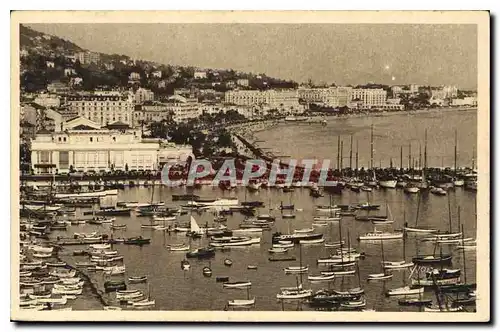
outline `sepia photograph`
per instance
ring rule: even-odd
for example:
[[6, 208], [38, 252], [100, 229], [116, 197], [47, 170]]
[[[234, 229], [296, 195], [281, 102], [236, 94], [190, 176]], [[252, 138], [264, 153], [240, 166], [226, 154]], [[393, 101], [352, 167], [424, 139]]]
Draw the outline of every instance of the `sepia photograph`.
[[108, 11], [12, 11], [11, 16], [11, 319], [17, 321], [79, 321], [386, 322], [490, 321], [490, 77], [490, 17], [488, 11], [363, 11], [359, 12], [271, 11], [158, 12]]

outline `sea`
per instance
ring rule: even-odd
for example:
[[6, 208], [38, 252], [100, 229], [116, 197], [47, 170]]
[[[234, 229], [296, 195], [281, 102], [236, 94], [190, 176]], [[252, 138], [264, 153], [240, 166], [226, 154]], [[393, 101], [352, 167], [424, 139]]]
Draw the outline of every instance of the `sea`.
[[[375, 230], [370, 222], [355, 221], [354, 217], [343, 217], [341, 221], [322, 227], [315, 227], [315, 232], [323, 233], [327, 243], [337, 241], [341, 238], [366, 256], [359, 260], [359, 272], [352, 276], [340, 277], [331, 282], [312, 283], [307, 280], [307, 273], [301, 276], [285, 274], [284, 268], [301, 264], [309, 266], [309, 275], [319, 275], [326, 267], [317, 265], [316, 260], [328, 256], [335, 251], [321, 244], [297, 245], [285, 254], [297, 257], [296, 261], [270, 262], [268, 257], [282, 255], [268, 253], [273, 232], [289, 233], [299, 229], [312, 227], [313, 218], [318, 215], [316, 205], [372, 203], [381, 205], [379, 214], [391, 213], [394, 224], [377, 226], [376, 230], [389, 230], [402, 229], [405, 224], [457, 231], [464, 225], [464, 238], [476, 238], [476, 193], [457, 188], [449, 190], [445, 197], [428, 194], [416, 195], [405, 194], [402, 189], [375, 189], [371, 192], [354, 192], [347, 189], [340, 195], [312, 198], [306, 188], [296, 188], [294, 192], [286, 193], [278, 189], [263, 189], [252, 193], [242, 186], [226, 192], [217, 187], [206, 186], [194, 190], [194, 194], [207, 198], [237, 197], [241, 201], [262, 201], [266, 206], [258, 210], [260, 214], [271, 214], [277, 218], [272, 230], [262, 232], [260, 245], [232, 248], [228, 251], [217, 251], [215, 257], [209, 260], [190, 259], [192, 269], [183, 272], [180, 265], [186, 253], [169, 251], [167, 245], [185, 243], [195, 248], [208, 245], [208, 238], [190, 240], [185, 234], [140, 228], [152, 222], [148, 217], [138, 217], [134, 211], [130, 217], [117, 216], [116, 224], [127, 224], [126, 230], [111, 231], [110, 225], [71, 225], [67, 231], [53, 231], [51, 237], [72, 237], [75, 232], [97, 232], [111, 235], [115, 238], [141, 236], [152, 239], [150, 245], [136, 246], [117, 244], [112, 248], [123, 255], [126, 269], [125, 280], [130, 276], [148, 276], [148, 284], [131, 284], [128, 289], [141, 289], [157, 302], [151, 310], [224, 310], [229, 300], [255, 298], [255, 306], [244, 310], [267, 311], [315, 310], [304, 303], [295, 301], [281, 302], [275, 298], [281, 287], [292, 287], [301, 282], [305, 289], [328, 289], [345, 290], [359, 286], [365, 290], [366, 308], [378, 311], [418, 311], [418, 308], [398, 306], [398, 299], [385, 296], [386, 290], [407, 285], [411, 277], [416, 277], [416, 271], [393, 271], [393, 278], [386, 281], [367, 281], [368, 274], [381, 273], [382, 247], [380, 241], [358, 241], [357, 236]], [[256, 134], [262, 145], [295, 158], [334, 158], [339, 134], [346, 143], [352, 135], [359, 144], [359, 163], [368, 167], [370, 130], [373, 123], [375, 142], [375, 160], [381, 159], [383, 166], [387, 166], [389, 158], [398, 159], [400, 146], [412, 143], [412, 150], [424, 141], [425, 128], [428, 132], [428, 166], [452, 166], [454, 153], [454, 134], [456, 128], [458, 135], [458, 163], [461, 167], [470, 165], [475, 144], [477, 115], [475, 111], [448, 112], [363, 118], [331, 119], [326, 126], [303, 124], [284, 124]], [[451, 267], [462, 269], [462, 280], [473, 284], [476, 280], [476, 251], [457, 252], [454, 245], [436, 245], [432, 242], [421, 242], [422, 235], [409, 234], [405, 240], [386, 240], [383, 245], [384, 259], [393, 261], [410, 260], [414, 255], [453, 254]], [[164, 201], [167, 206], [178, 207], [182, 202], [172, 200], [172, 194], [188, 193], [188, 189], [159, 186], [125, 188], [115, 197], [105, 199], [104, 205], [112, 205], [120, 201]], [[251, 281], [253, 286], [249, 290], [225, 289], [215, 279], [226, 275], [232, 281]], [[78, 299], [72, 310], [99, 309], [103, 306], [94, 296], [87, 294]], [[72, 251], [86, 248], [81, 246], [70, 246], [60, 252], [60, 258], [73, 264], [85, 258], [72, 256]], [[214, 214], [209, 211], [192, 214], [200, 226], [213, 225]], [[283, 219], [278, 208], [281, 203], [295, 205], [295, 219]], [[227, 227], [234, 230], [244, 219], [243, 215], [236, 213], [228, 216]], [[89, 272], [92, 281], [100, 288], [105, 280], [101, 272]], [[110, 305], [116, 305], [113, 294], [103, 294], [104, 300]], [[212, 277], [204, 277], [202, 268], [210, 265], [213, 272]], [[177, 223], [189, 223], [190, 214], [177, 218]], [[425, 291], [424, 298], [435, 299], [434, 289]], [[226, 258], [233, 260], [232, 266], [223, 265]], [[248, 264], [257, 266], [256, 270], [247, 269]], [[77, 209], [78, 216], [83, 215], [83, 209]]]

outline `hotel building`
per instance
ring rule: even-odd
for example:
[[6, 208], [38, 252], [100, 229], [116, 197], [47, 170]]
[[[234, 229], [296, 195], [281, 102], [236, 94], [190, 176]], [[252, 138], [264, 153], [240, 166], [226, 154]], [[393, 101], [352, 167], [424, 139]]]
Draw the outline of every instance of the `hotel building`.
[[331, 107], [340, 107], [347, 106], [351, 100], [352, 91], [352, 87], [339, 87], [317, 88], [306, 88], [302, 87], [298, 89], [299, 98], [303, 100], [308, 103], [319, 103], [324, 104]]
[[72, 96], [68, 97], [67, 102], [69, 110], [78, 114], [79, 116], [84, 117], [103, 126], [116, 122], [122, 122], [131, 125], [132, 123], [132, 115], [134, 108], [134, 100], [133, 95], [109, 94], [100, 93], [100, 95], [94, 94], [95, 95]]
[[380, 89], [352, 89], [352, 101], [361, 101], [364, 108], [375, 108], [380, 107], [386, 104], [387, 94], [386, 90]]
[[263, 91], [257, 90], [241, 90], [229, 91], [225, 93], [225, 103], [230, 104], [246, 106], [260, 105], [278, 109], [289, 109], [293, 108], [298, 109], [300, 108], [298, 90], [286, 89], [281, 90], [267, 90]]

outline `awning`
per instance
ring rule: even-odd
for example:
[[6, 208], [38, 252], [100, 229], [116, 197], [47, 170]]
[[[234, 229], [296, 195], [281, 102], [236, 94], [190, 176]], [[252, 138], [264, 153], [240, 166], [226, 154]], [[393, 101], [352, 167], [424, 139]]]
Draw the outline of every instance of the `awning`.
[[54, 164], [34, 164], [34, 167], [37, 168], [53, 168], [57, 166]]

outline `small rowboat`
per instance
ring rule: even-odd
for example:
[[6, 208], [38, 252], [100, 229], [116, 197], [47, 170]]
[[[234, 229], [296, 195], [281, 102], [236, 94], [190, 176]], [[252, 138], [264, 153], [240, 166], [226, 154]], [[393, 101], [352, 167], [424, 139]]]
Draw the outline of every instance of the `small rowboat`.
[[246, 288], [251, 287], [252, 283], [249, 281], [237, 281], [235, 282], [227, 282], [223, 283], [223, 288], [236, 288], [234, 289], [242, 288]]
[[442, 308], [436, 307], [424, 307], [424, 312], [458, 312], [463, 310], [463, 307], [461, 306], [457, 306], [459, 307], [447, 307], [449, 308], [443, 307]]
[[231, 260], [226, 258], [224, 261], [224, 265], [229, 266], [231, 266], [233, 263]]
[[212, 275], [212, 271], [210, 267], [204, 267], [202, 271], [203, 275], [206, 277], [210, 277]]
[[247, 300], [232, 300], [228, 301], [228, 305], [231, 306], [247, 306], [254, 305], [255, 303], [255, 298]]
[[308, 276], [308, 280], [312, 282], [316, 281], [330, 281], [335, 279], [335, 275], [331, 274], [333, 275], [326, 275], [314, 276]]
[[308, 266], [292, 266], [284, 269], [285, 273], [307, 273], [308, 271]]
[[169, 248], [170, 251], [186, 251], [190, 250], [190, 246], [189, 245], [181, 244], [176, 244], [172, 245], [166, 247]]
[[271, 253], [285, 253], [289, 250], [286, 248], [278, 247], [275, 247], [268, 249], [268, 252]]
[[154, 300], [145, 299], [140, 301], [134, 302], [131, 304], [135, 307], [139, 307], [154, 306], [155, 304], [155, 300]]
[[249, 265], [248, 264], [247, 269], [252, 270], [257, 270], [258, 267], [255, 265]]
[[113, 306], [105, 306], [104, 305], [103, 310], [108, 311], [121, 311], [122, 309], [121, 307]]
[[140, 276], [136, 277], [132, 276], [129, 276], [128, 279], [129, 282], [132, 283], [142, 283], [147, 281], [148, 280], [147, 276]]
[[380, 273], [376, 274], [369, 274], [367, 280], [371, 281], [372, 280], [385, 280], [390, 279], [394, 276], [391, 274], [387, 274], [387, 275], [383, 273]]
[[216, 282], [227, 282], [229, 281], [229, 277], [225, 276], [220, 276], [222, 277], [216, 277]]

